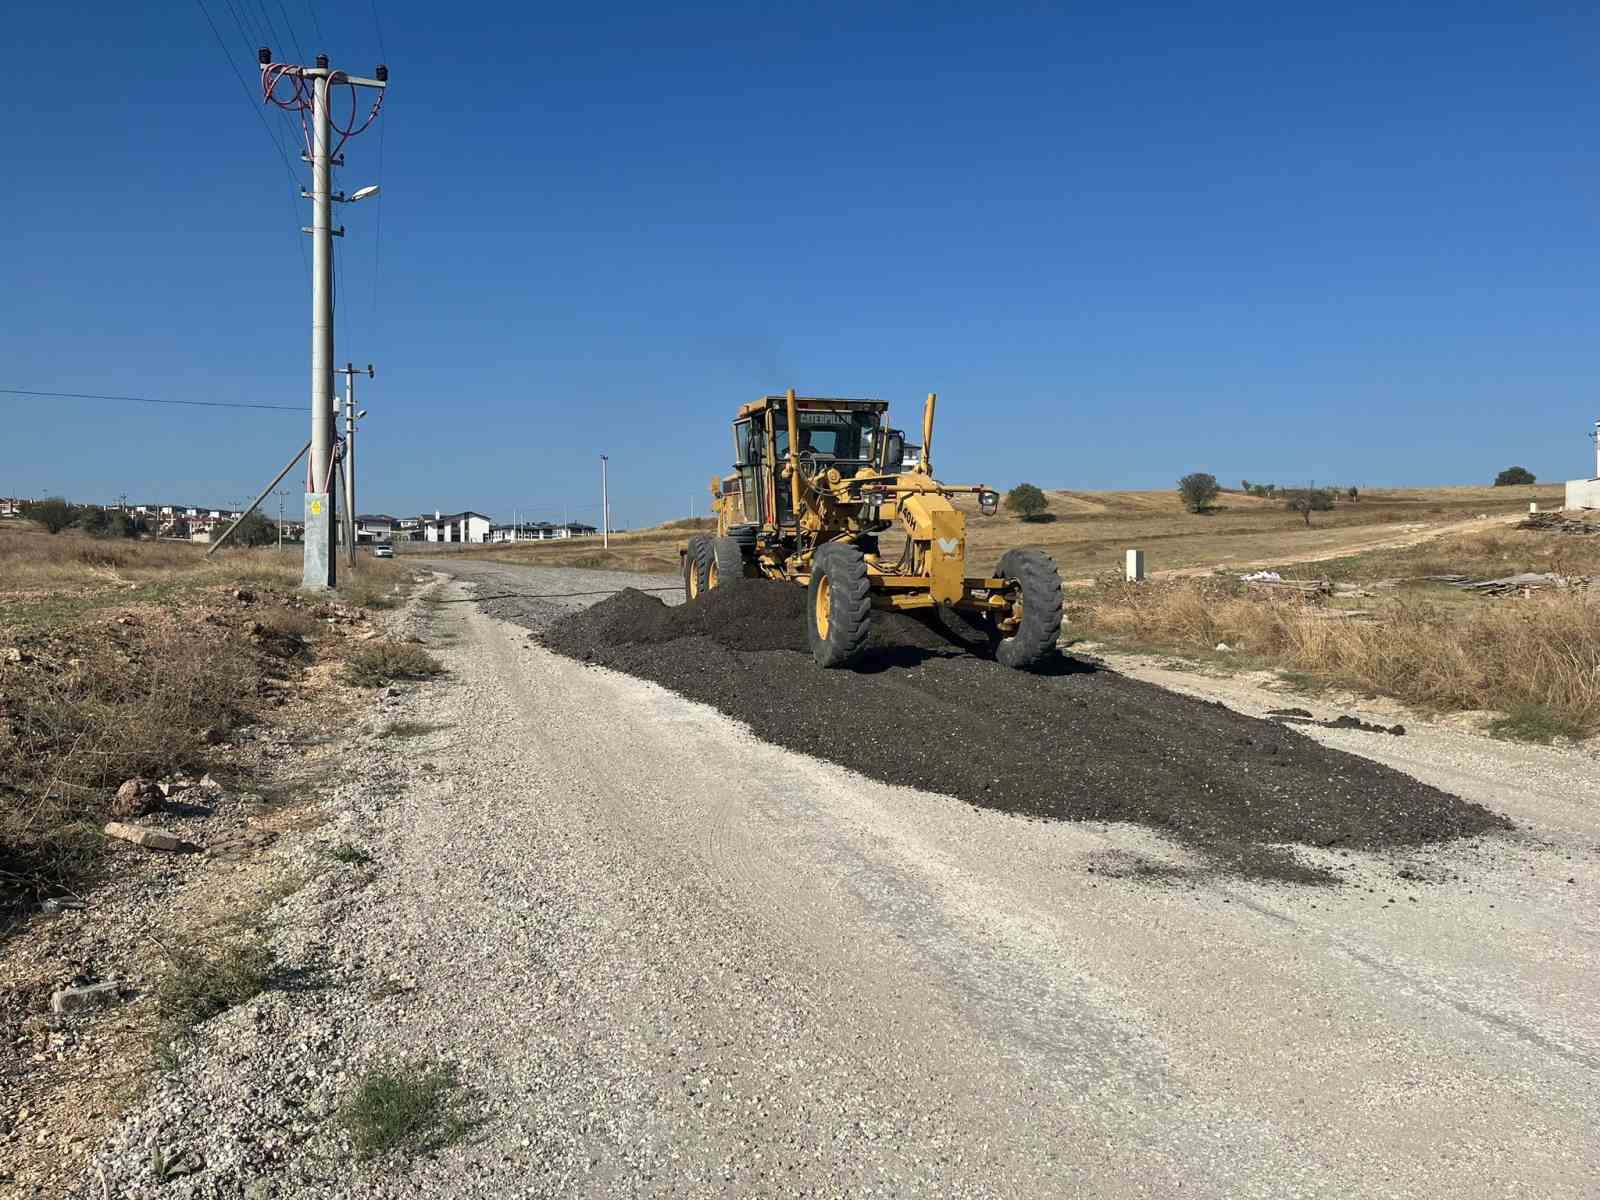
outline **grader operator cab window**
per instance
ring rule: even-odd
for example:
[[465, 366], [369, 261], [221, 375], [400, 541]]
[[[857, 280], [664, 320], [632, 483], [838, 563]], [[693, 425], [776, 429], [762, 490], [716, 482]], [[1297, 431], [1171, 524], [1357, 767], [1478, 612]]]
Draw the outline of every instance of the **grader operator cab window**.
[[[800, 455], [829, 460], [835, 463], [867, 463], [872, 459], [880, 415], [869, 411], [802, 410], [796, 416]], [[780, 460], [788, 455], [788, 434], [786, 423], [780, 420], [776, 428], [777, 450]]]

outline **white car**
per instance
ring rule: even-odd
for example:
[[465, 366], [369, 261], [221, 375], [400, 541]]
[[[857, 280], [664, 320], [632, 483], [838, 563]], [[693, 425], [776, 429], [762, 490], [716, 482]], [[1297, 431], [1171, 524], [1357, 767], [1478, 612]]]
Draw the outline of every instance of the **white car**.
[[373, 547], [373, 556], [376, 558], [392, 558], [394, 553], [392, 546], [388, 544], [379, 544]]

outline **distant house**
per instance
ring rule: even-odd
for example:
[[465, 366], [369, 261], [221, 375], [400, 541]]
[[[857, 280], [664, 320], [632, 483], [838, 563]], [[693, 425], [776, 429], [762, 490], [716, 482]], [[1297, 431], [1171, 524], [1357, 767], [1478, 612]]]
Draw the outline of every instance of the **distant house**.
[[392, 541], [412, 541], [419, 540], [423, 537], [422, 525], [427, 518], [423, 517], [399, 518], [394, 524], [391, 534]]
[[21, 498], [0, 498], [0, 518], [11, 518], [20, 516], [26, 501]]
[[384, 514], [357, 515], [355, 536], [357, 543], [386, 543], [392, 541], [397, 518]]
[[492, 521], [490, 517], [473, 511], [445, 514], [423, 519], [424, 540], [429, 542], [482, 543], [488, 539]]

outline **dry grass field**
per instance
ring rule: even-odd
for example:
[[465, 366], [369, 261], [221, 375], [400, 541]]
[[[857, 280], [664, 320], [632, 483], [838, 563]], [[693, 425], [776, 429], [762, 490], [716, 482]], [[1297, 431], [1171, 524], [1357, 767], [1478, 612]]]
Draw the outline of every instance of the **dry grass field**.
[[[1531, 740], [1582, 739], [1600, 733], [1600, 524], [1590, 537], [1520, 529], [1508, 525], [1448, 535], [1404, 547], [1386, 547], [1309, 564], [1276, 563], [1285, 579], [1347, 585], [1326, 596], [1244, 585], [1234, 573], [1176, 577], [1133, 585], [1108, 580], [1068, 594], [1068, 634], [1124, 648], [1173, 652], [1229, 670], [1277, 668], [1302, 688], [1337, 687], [1362, 695], [1394, 697], [1424, 712], [1490, 711], [1493, 732]], [[1437, 577], [1501, 578], [1526, 572], [1588, 582], [1512, 595], [1478, 595], [1452, 587]]]
[[[1150, 572], [1221, 565], [1242, 567], [1335, 557], [1367, 549], [1428, 539], [1444, 528], [1475, 520], [1480, 513], [1499, 518], [1526, 511], [1530, 501], [1547, 508], [1561, 503], [1560, 488], [1530, 487], [1451, 487], [1373, 491], [1353, 502], [1341, 500], [1333, 511], [1313, 514], [1311, 527], [1279, 501], [1225, 491], [1211, 511], [1201, 516], [1185, 512], [1176, 491], [1046, 492], [1051, 507], [1041, 520], [1024, 521], [1004, 512], [984, 518], [965, 497], [960, 505], [968, 511], [969, 552], [979, 566], [991, 565], [1010, 546], [1036, 546], [1056, 557], [1064, 579], [1083, 579], [1119, 569], [1129, 547], [1144, 548]], [[709, 521], [682, 522], [612, 537], [610, 549], [602, 550], [597, 539], [487, 547], [455, 552], [499, 561], [672, 573], [678, 569], [677, 547], [693, 530], [709, 528]], [[892, 554], [895, 541], [885, 536], [884, 549]]]

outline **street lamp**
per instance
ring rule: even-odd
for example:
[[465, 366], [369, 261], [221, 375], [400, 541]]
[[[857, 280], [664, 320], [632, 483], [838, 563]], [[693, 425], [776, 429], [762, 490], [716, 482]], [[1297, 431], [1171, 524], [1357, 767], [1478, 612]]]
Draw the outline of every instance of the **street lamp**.
[[609, 516], [608, 493], [608, 456], [603, 453], [600, 457], [602, 465], [602, 522], [603, 548], [608, 548], [609, 542]]

